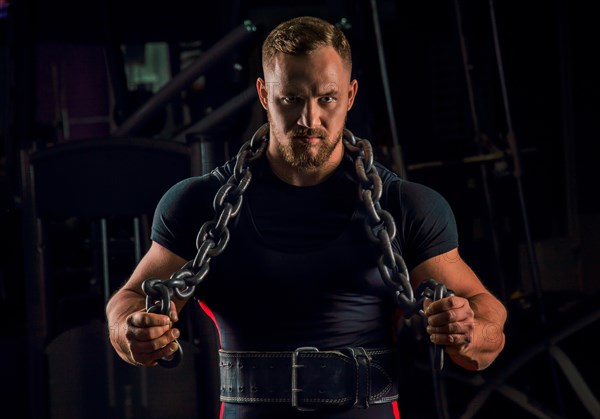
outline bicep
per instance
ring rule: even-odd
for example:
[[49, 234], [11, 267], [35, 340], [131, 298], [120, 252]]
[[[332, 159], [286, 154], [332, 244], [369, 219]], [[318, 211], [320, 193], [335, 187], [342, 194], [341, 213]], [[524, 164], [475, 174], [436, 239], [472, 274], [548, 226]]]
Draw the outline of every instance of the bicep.
[[464, 260], [461, 258], [457, 248], [455, 248], [449, 251], [428, 259], [424, 261], [411, 270], [410, 275], [411, 284], [415, 290], [421, 282], [430, 278], [444, 285], [458, 295], [465, 298], [469, 298], [482, 293], [488, 292], [485, 287], [477, 276]]

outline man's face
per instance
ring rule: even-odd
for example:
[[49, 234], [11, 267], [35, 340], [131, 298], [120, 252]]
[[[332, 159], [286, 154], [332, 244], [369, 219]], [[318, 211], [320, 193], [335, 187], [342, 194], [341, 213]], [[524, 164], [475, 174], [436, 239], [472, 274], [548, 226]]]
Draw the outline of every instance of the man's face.
[[304, 169], [317, 169], [331, 160], [334, 151], [338, 150], [340, 156], [343, 147], [340, 141], [348, 112], [353, 103], [357, 88], [356, 80], [350, 81], [350, 72], [336, 51], [331, 47], [323, 47], [306, 56], [295, 56], [279, 54], [268, 68], [264, 69], [265, 79], [258, 79], [257, 84], [260, 100], [267, 113], [270, 124], [270, 152], [293, 167]]

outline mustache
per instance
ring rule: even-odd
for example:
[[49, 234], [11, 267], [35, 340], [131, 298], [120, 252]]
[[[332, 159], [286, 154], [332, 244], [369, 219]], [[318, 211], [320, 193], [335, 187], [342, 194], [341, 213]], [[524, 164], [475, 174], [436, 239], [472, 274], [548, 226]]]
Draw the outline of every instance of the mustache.
[[292, 136], [295, 137], [311, 137], [326, 138], [328, 134], [324, 131], [320, 129], [305, 129], [299, 128], [301, 129], [296, 129], [292, 131]]

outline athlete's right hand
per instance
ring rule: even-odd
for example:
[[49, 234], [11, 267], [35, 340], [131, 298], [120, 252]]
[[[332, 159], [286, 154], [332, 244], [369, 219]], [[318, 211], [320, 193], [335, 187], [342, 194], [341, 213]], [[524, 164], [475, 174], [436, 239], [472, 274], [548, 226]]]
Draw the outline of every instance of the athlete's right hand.
[[126, 320], [126, 329], [125, 336], [128, 346], [130, 359], [133, 364], [140, 366], [152, 366], [156, 365], [158, 359], [168, 357], [178, 350], [178, 344], [174, 341], [180, 336], [180, 332], [177, 328], [172, 328], [173, 323], [177, 321], [177, 314], [174, 303], [171, 301], [171, 310], [169, 316], [161, 314], [149, 313], [144, 310], [135, 312], [128, 316]]

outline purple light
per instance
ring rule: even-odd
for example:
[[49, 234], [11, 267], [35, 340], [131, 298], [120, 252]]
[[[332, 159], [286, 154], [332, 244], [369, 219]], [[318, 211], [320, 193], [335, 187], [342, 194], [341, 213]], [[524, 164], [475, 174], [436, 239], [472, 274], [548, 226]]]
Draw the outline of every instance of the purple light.
[[10, 4], [9, 3], [7, 0], [0, 0], [0, 19], [3, 19], [8, 17], [8, 9]]

